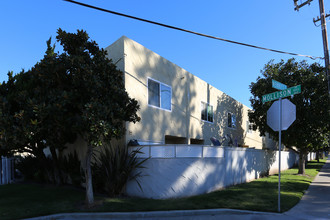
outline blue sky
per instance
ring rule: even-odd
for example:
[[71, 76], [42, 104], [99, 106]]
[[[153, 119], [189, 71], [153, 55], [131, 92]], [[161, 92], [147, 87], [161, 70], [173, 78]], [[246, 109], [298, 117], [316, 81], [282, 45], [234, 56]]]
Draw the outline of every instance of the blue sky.
[[[59, 27], [69, 32], [74, 32], [78, 29], [83, 29], [87, 31], [90, 37], [98, 43], [100, 47], [106, 47], [124, 35], [134, 40], [209, 83], [244, 104], [250, 106], [249, 100], [250, 96], [249, 86], [251, 82], [255, 82], [264, 66], [269, 60], [273, 59], [277, 62], [282, 59], [287, 60], [293, 56], [275, 53], [241, 46], [201, 37], [106, 13], [90, 9], [60, 0], [12, 0], [0, 2], [0, 22], [1, 26], [0, 45], [0, 82], [6, 80], [8, 71], [11, 70], [17, 73], [23, 69], [28, 70], [43, 57], [46, 47], [46, 42], [51, 36], [55, 42], [56, 31]], [[313, 1], [310, 6], [305, 6], [298, 12], [294, 11], [293, 0], [272, 0], [234, 1], [212, 0], [207, 1], [185, 0], [176, 1], [172, 0], [163, 1], [147, 0], [122, 0], [118, 1], [100, 0], [81, 0], [81, 2], [151, 20], [223, 38], [278, 50], [323, 57], [323, 51], [321, 29], [313, 24], [312, 19], [319, 15], [318, 1]], [[324, 61], [319, 59], [314, 61], [307, 58], [295, 57], [299, 60], [306, 59], [310, 62], [317, 62], [324, 65]], [[325, 2], [326, 13], [330, 5]]]

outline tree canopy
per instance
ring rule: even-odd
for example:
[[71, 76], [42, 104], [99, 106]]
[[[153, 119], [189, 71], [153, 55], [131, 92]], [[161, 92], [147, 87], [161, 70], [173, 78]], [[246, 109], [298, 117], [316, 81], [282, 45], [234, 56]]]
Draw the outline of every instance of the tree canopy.
[[113, 138], [120, 138], [124, 133], [125, 128], [123, 122], [126, 121], [135, 123], [140, 120], [137, 114], [139, 106], [136, 100], [129, 97], [125, 89], [124, 77], [122, 72], [118, 70], [114, 64], [106, 57], [106, 51], [99, 48], [95, 41], [90, 41], [86, 32], [78, 30], [77, 34], [67, 33], [59, 28], [57, 39], [63, 47], [64, 53], [57, 57], [65, 66], [66, 71], [72, 78], [72, 90], [74, 94], [74, 102], [77, 109], [76, 120], [78, 123], [74, 130], [87, 141], [88, 148], [86, 153], [85, 168], [86, 190], [86, 202], [90, 205], [94, 202], [92, 184], [91, 163], [91, 159], [94, 147], [102, 146], [104, 141], [108, 142]]
[[256, 82], [251, 83], [250, 89], [253, 96], [250, 99], [253, 110], [249, 112], [249, 119], [254, 125], [254, 129], [258, 128], [262, 135], [269, 133], [273, 139], [278, 140], [278, 133], [273, 131], [267, 124], [267, 111], [273, 102], [262, 103], [262, 95], [274, 92], [275, 90], [272, 86], [272, 79], [284, 83], [289, 87], [301, 85], [301, 93], [287, 98], [296, 105], [296, 120], [286, 131], [282, 131], [282, 143], [288, 147], [293, 146], [297, 148], [300, 154], [300, 159], [299, 173], [304, 173], [303, 161], [307, 153], [311, 151], [316, 150], [323, 147], [324, 139], [329, 138], [330, 124], [329, 101], [325, 69], [317, 63], [309, 64], [305, 61], [298, 62], [294, 59], [290, 59], [285, 62], [284, 60], [278, 63], [271, 61], [267, 64], [261, 72], [262, 76], [258, 77]]
[[63, 53], [55, 53], [55, 45], [51, 46], [51, 38], [47, 42], [47, 48], [44, 58], [28, 71], [23, 71], [13, 76], [13, 73], [9, 73], [8, 81], [0, 85], [0, 147], [2, 155], [17, 152], [28, 152], [40, 158], [45, 158], [43, 150], [49, 147], [53, 160], [55, 169], [54, 178], [58, 182], [60, 182], [57, 160], [58, 156], [56, 152], [64, 149], [67, 143], [73, 142], [78, 135], [85, 140], [88, 146], [85, 162], [86, 195], [88, 204], [93, 203], [93, 194], [90, 164], [93, 148], [101, 146], [104, 142], [108, 142], [113, 138], [121, 138], [125, 132], [124, 122], [136, 122], [140, 120], [137, 114], [139, 106], [136, 100], [129, 97], [125, 89], [124, 76], [108, 58], [105, 50], [99, 48], [96, 42], [90, 40], [88, 35], [84, 30], [79, 30], [75, 33], [68, 33], [58, 28], [56, 39], [63, 48]]

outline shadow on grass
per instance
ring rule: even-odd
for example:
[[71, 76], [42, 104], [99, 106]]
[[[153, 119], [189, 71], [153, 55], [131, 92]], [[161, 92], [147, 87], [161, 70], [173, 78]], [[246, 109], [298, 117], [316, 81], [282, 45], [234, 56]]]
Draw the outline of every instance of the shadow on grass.
[[[276, 181], [256, 181], [239, 185], [214, 192], [202, 195], [187, 198], [163, 200], [158, 200], [134, 198], [127, 199], [123, 202], [116, 201], [115, 199], [105, 199], [102, 207], [97, 211], [153, 211], [158, 210], [162, 211], [167, 210], [183, 210], [206, 209], [226, 208], [259, 211], [277, 212], [278, 184]], [[289, 182], [283, 182], [281, 189], [281, 197], [282, 211], [286, 211], [288, 210], [298, 203], [302, 196], [304, 191], [308, 188], [309, 184], [304, 182], [297, 182], [293, 183]]]
[[[226, 208], [259, 211], [277, 212], [278, 184], [278, 176], [274, 175], [256, 180], [252, 182], [229, 187], [225, 189], [202, 195], [185, 198], [175, 199], [159, 200], [136, 198], [108, 198], [97, 195], [96, 200], [100, 201], [100, 205], [92, 209], [81, 209], [81, 205], [84, 200], [85, 195], [83, 190], [78, 190], [68, 187], [64, 187], [46, 186], [34, 184], [13, 184], [0, 186], [0, 219], [19, 219], [52, 214], [56, 213], [75, 212], [125, 212], [148, 211], [181, 210], [207, 209]], [[281, 176], [281, 210], [284, 212], [290, 209], [297, 204], [307, 189], [313, 177], [317, 175], [316, 169], [321, 169], [323, 164], [312, 163], [312, 166], [307, 166], [306, 172], [312, 177], [296, 175], [297, 170], [292, 170], [284, 171]]]
[[306, 169], [314, 169], [318, 172], [320, 171], [324, 164], [325, 163], [315, 161], [311, 161], [306, 165]]
[[58, 187], [45, 185], [35, 184], [10, 184], [6, 185], [0, 186], [0, 219], [19, 219], [38, 216], [53, 214], [53, 213], [70, 212], [76, 210], [76, 207], [79, 202], [84, 201], [84, 194], [81, 190], [77, 190], [72, 187]]

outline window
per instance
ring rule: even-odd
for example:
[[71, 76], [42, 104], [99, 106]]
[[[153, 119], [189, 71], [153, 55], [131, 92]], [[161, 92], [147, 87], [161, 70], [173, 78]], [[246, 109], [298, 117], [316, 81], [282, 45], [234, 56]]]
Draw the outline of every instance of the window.
[[253, 129], [252, 123], [251, 123], [248, 121], [246, 121], [246, 132], [248, 133], [252, 133]]
[[202, 139], [197, 139], [191, 138], [190, 140], [190, 144], [193, 145], [204, 145], [204, 140]]
[[201, 102], [201, 119], [205, 121], [212, 122], [213, 122], [213, 106], [207, 103]]
[[230, 113], [228, 113], [228, 127], [232, 128], [236, 128], [236, 116], [234, 114]]
[[187, 144], [187, 139], [186, 137], [182, 137], [167, 135], [165, 135], [165, 144]]
[[148, 104], [153, 106], [168, 110], [171, 110], [171, 95], [172, 97], [171, 87], [156, 81], [152, 80], [153, 79], [148, 79]]

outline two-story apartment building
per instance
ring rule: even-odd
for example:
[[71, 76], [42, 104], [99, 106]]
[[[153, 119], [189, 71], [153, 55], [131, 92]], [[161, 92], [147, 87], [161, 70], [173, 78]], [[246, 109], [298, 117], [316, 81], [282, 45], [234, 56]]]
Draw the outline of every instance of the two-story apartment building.
[[[249, 108], [211, 85], [138, 43], [124, 36], [105, 49], [112, 60], [124, 74], [125, 87], [130, 97], [136, 99], [141, 107], [138, 113], [142, 120], [137, 123], [125, 123], [126, 133], [117, 146], [124, 147], [132, 140], [137, 140], [140, 145], [145, 145], [140, 149], [143, 154], [137, 156], [143, 158], [150, 157], [144, 165], [145, 169], [136, 172], [143, 171], [143, 175], [139, 177], [139, 184], [132, 180], [127, 182], [126, 189], [127, 195], [159, 199], [183, 197], [210, 192], [224, 187], [249, 181], [258, 178], [265, 173], [277, 171], [276, 160], [278, 154], [274, 151], [258, 150], [264, 148], [274, 148], [274, 143], [269, 138], [261, 137], [258, 131], [252, 131], [249, 126], [248, 115]], [[68, 150], [78, 149], [79, 158], [84, 159], [86, 144], [80, 137]], [[294, 164], [296, 157], [291, 152], [285, 152], [285, 163], [281, 166], [288, 168]], [[222, 144], [218, 147], [213, 147], [210, 139], [214, 137]], [[252, 149], [226, 146], [243, 146], [257, 149]], [[139, 188], [143, 185], [143, 191]], [[137, 149], [133, 147], [129, 149]]]
[[123, 141], [126, 145], [130, 140], [136, 139], [141, 145], [166, 144], [196, 144], [211, 145], [210, 137], [214, 137], [225, 145], [244, 146], [259, 148], [263, 147], [264, 138], [259, 136], [259, 132], [250, 130], [248, 115], [249, 108], [211, 85], [138, 43], [124, 36], [105, 49], [112, 60], [124, 74], [125, 84], [126, 89], [130, 97], [134, 98], [139, 102], [140, 108], [138, 113], [142, 120], [136, 124], [130, 123], [126, 123], [126, 134]]

